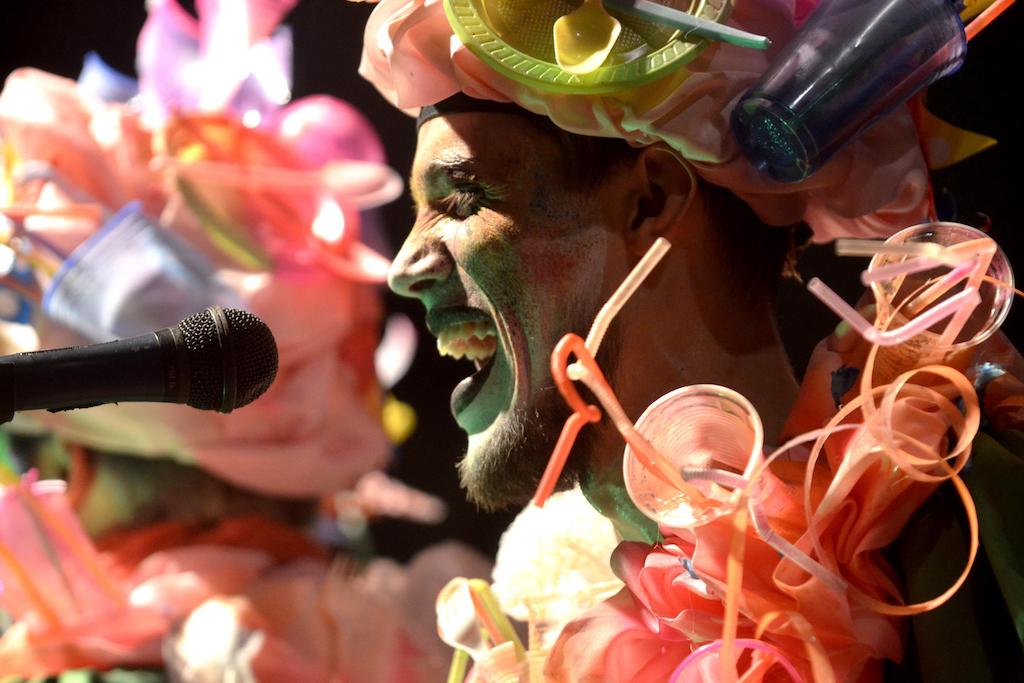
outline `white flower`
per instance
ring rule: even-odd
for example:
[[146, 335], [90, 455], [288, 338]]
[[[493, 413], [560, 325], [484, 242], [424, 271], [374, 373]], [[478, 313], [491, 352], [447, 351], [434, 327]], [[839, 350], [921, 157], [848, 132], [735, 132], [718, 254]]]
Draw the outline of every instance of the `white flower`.
[[553, 495], [542, 509], [530, 504], [521, 512], [502, 536], [493, 573], [493, 589], [505, 612], [522, 621], [544, 622], [546, 645], [567, 622], [599, 600], [617, 591], [623, 584], [614, 575], [609, 564], [610, 555], [618, 543], [612, 524], [592, 507], [578, 488]]

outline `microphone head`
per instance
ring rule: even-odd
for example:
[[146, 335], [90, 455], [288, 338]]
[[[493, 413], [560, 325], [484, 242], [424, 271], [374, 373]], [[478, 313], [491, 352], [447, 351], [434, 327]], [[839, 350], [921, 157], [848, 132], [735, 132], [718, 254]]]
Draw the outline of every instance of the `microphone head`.
[[213, 306], [182, 321], [177, 327], [182, 339], [190, 379], [187, 405], [198, 409], [215, 410], [226, 413], [250, 403], [264, 393], [275, 379], [278, 366], [278, 353], [276, 343], [270, 329], [256, 316], [246, 311]]

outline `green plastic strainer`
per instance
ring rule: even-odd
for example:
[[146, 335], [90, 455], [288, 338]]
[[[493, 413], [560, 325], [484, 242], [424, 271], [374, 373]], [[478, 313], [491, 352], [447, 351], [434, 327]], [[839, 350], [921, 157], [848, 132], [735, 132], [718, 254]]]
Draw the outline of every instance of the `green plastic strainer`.
[[[604, 64], [587, 74], [572, 74], [559, 67], [555, 60], [553, 29], [555, 21], [578, 8], [583, 0], [444, 0], [445, 13], [456, 35], [474, 54], [500, 72], [525, 85], [549, 92], [579, 94], [606, 94], [625, 90], [659, 79], [693, 60], [707, 43], [706, 39], [684, 36], [682, 31], [621, 13], [610, 7], [605, 8], [622, 24], [622, 30]], [[731, 7], [729, 0], [658, 0], [660, 4], [678, 9], [711, 21], [724, 22]]]

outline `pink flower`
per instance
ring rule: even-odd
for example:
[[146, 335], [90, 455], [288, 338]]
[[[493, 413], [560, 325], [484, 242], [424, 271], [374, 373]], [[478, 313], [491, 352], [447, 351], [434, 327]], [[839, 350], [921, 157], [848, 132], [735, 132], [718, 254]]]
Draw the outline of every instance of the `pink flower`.
[[721, 601], [708, 592], [708, 588], [693, 571], [690, 557], [695, 547], [678, 539], [668, 539], [666, 543], [651, 549], [640, 543], [622, 543], [612, 556], [613, 568], [636, 598], [654, 620], [647, 619], [657, 632], [671, 638], [677, 637], [674, 631], [697, 643], [710, 641], [720, 637], [724, 610]]

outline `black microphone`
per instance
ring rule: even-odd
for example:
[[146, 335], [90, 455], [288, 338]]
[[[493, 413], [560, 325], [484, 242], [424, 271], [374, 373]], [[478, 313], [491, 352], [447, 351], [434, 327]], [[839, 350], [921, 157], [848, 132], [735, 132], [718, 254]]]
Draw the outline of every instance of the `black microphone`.
[[195, 408], [228, 413], [253, 401], [269, 388], [276, 375], [278, 363], [277, 347], [271, 331], [258, 317], [246, 311], [213, 306], [182, 321], [177, 326], [126, 339], [77, 347], [29, 352], [0, 357], [0, 422], [10, 421], [15, 411], [46, 408], [52, 412], [116, 402], [159, 402], [182, 403]]

